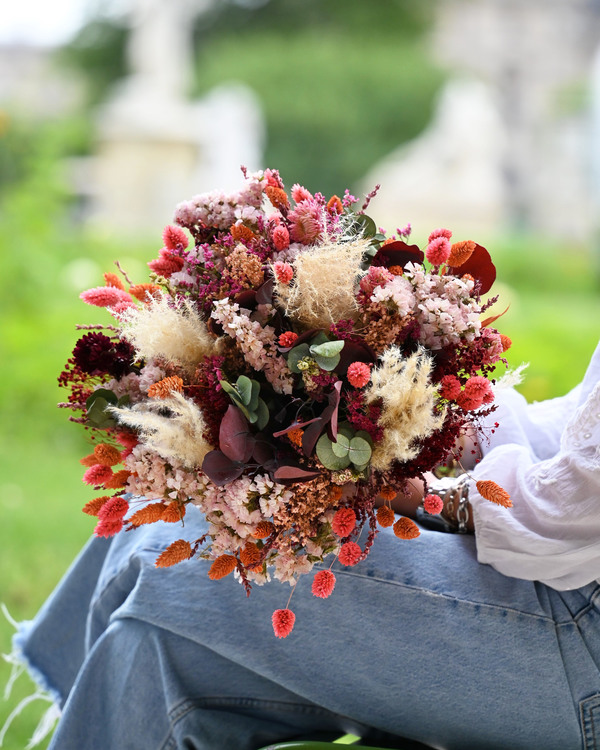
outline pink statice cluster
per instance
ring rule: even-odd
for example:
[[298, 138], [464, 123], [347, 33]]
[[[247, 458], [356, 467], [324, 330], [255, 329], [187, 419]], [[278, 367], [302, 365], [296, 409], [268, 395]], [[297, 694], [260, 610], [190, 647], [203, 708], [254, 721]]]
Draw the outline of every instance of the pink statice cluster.
[[[274, 579], [294, 586], [318, 565], [311, 588], [316, 598], [327, 598], [335, 589], [334, 565], [353, 566], [365, 559], [382, 528], [407, 541], [420, 534], [412, 519], [394, 516], [390, 503], [413, 480], [460, 456], [460, 436], [494, 409], [495, 369], [511, 342], [491, 326], [498, 316], [484, 317], [493, 300], [485, 300], [496, 274], [487, 250], [471, 240], [452, 243], [452, 233], [443, 227], [430, 233], [422, 248], [410, 243], [410, 224], [388, 237], [365, 212], [377, 188], [360, 205], [349, 192], [328, 197], [296, 183], [288, 190], [276, 169], [245, 174], [238, 192], [207, 191], [179, 205], [149, 266], [149, 279], [135, 285], [123, 270], [104, 274], [104, 285], [82, 292], [84, 302], [108, 311], [110, 324], [86, 327], [58, 380], [70, 393], [63, 406], [76, 413], [70, 419], [85, 426], [94, 450], [82, 459], [84, 482], [99, 493], [83, 510], [97, 518], [96, 535], [109, 536], [156, 522], [172, 524], [174, 540], [155, 562], [161, 568], [195, 557], [207, 561], [211, 580], [234, 575], [247, 590]], [[178, 538], [189, 514], [202, 513], [207, 531], [197, 540]], [[288, 636], [296, 617], [288, 606], [272, 615], [276, 636]], [[425, 507], [431, 514], [441, 512], [439, 496], [428, 493]], [[490, 489], [490, 496], [509, 504], [499, 488]]]

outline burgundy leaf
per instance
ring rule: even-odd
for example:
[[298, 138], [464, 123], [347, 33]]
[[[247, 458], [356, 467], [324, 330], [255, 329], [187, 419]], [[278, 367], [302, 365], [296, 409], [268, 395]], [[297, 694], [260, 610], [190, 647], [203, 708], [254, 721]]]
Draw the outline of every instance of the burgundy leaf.
[[319, 420], [320, 417], [313, 418], [313, 419], [301, 422], [300, 421], [296, 421], [286, 428], [282, 430], [273, 433], [273, 437], [277, 438], [284, 435], [288, 433], [294, 429], [303, 429], [307, 426]]
[[257, 289], [256, 294], [256, 304], [271, 304], [273, 300], [274, 282], [274, 278], [270, 277]]
[[384, 266], [387, 268], [396, 265], [403, 267], [409, 262], [422, 264], [424, 259], [424, 254], [417, 245], [409, 245], [402, 241], [395, 241], [382, 246], [377, 252], [372, 262], [372, 266]]
[[461, 266], [456, 269], [456, 273], [461, 275], [465, 274], [469, 274], [481, 283], [480, 294], [484, 294], [490, 289], [494, 282], [496, 277], [496, 269], [489, 253], [483, 246], [476, 244], [475, 249], [471, 256]]
[[326, 422], [321, 416], [315, 420], [311, 420], [312, 424], [304, 431], [302, 438], [302, 448], [305, 456], [310, 457], [314, 450], [317, 441], [326, 425]]
[[256, 307], [257, 301], [257, 292], [253, 290], [244, 290], [236, 295], [233, 299], [240, 307], [245, 309], [252, 310]]
[[255, 461], [263, 467], [274, 460], [275, 456], [275, 447], [266, 441], [266, 440], [258, 438], [255, 442], [252, 456]]
[[340, 353], [340, 361], [335, 370], [341, 377], [345, 377], [349, 366], [354, 362], [364, 362], [368, 364], [373, 364], [377, 358], [376, 354], [369, 345], [363, 342], [357, 342], [346, 339], [344, 347]]
[[337, 438], [338, 422], [338, 410], [341, 397], [341, 393], [342, 381], [338, 380], [333, 384], [333, 390], [329, 395], [329, 402], [330, 406], [327, 408], [332, 408], [332, 412], [330, 417], [330, 421], [328, 427], [328, 435], [331, 441], [335, 441]]
[[248, 424], [244, 416], [238, 408], [230, 404], [221, 422], [219, 433], [219, 446], [221, 450], [227, 457], [233, 461], [247, 462], [252, 454], [254, 446], [254, 438], [249, 429]]
[[296, 466], [281, 466], [273, 473], [273, 478], [278, 482], [285, 485], [309, 480], [320, 476], [321, 472], [313, 470], [306, 470]]
[[238, 478], [244, 472], [244, 464], [230, 460], [224, 453], [218, 450], [213, 450], [206, 454], [202, 464], [202, 470], [216, 486], [223, 486]]

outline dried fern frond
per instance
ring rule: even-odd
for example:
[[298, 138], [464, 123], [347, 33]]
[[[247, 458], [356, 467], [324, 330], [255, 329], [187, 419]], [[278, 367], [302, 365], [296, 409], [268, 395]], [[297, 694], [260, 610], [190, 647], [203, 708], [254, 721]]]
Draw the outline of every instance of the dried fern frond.
[[325, 328], [341, 319], [355, 319], [358, 312], [355, 291], [357, 282], [362, 274], [361, 265], [369, 241], [362, 239], [356, 239], [346, 242], [338, 242], [326, 239], [323, 243], [302, 250], [293, 261], [294, 276], [291, 285], [276, 282], [276, 292], [278, 300], [285, 310], [286, 315], [305, 328]]
[[200, 467], [205, 455], [213, 448], [205, 439], [206, 425], [202, 412], [194, 403], [175, 391], [170, 397], [159, 401], [149, 401], [136, 404], [129, 408], [112, 407], [110, 411], [120, 423], [137, 430], [140, 442], [168, 461], [173, 459], [188, 468]]
[[123, 336], [134, 346], [140, 358], [147, 359], [162, 358], [168, 362], [180, 364], [189, 369], [194, 368], [204, 357], [212, 352], [215, 346], [215, 340], [211, 336], [191, 300], [185, 299], [173, 300], [164, 294], [153, 297], [143, 308], [131, 307], [123, 311], [119, 316]]
[[381, 471], [388, 469], [394, 460], [409, 461], [418, 455], [418, 441], [427, 437], [442, 426], [446, 413], [436, 414], [434, 408], [436, 397], [436, 388], [430, 382], [432, 362], [422, 349], [404, 360], [400, 348], [394, 346], [389, 348], [383, 353], [379, 366], [372, 371], [371, 382], [365, 392], [366, 402], [370, 403], [382, 399], [382, 413], [377, 423], [383, 428], [383, 439], [375, 448], [372, 455], [372, 465], [374, 469]]

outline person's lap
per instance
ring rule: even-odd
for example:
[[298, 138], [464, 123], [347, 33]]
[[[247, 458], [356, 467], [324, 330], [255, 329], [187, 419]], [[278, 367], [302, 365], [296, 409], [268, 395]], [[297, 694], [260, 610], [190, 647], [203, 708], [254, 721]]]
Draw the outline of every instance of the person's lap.
[[[282, 641], [272, 635], [271, 612], [286, 605], [291, 588], [276, 583], [254, 588], [248, 600], [241, 585], [231, 577], [211, 582], [205, 562], [192, 560], [168, 569], [155, 569], [154, 558], [173, 538], [174, 526], [154, 525], [107, 540], [93, 540], [32, 627], [24, 628], [20, 641], [30, 662], [46, 675], [46, 683], [65, 698], [76, 679], [55, 739], [56, 748], [249, 748], [279, 739], [322, 730], [361, 730], [366, 726], [448, 748], [580, 748], [582, 719], [592, 737], [595, 706], [600, 706], [600, 625], [597, 586], [561, 594], [539, 584], [504, 577], [475, 560], [474, 538], [424, 531], [419, 539], [402, 542], [386, 531], [380, 533], [367, 560], [350, 569], [335, 563], [336, 587], [330, 599], [320, 600], [310, 594], [310, 575], [301, 578], [289, 607], [296, 613], [296, 628]], [[191, 540], [202, 534], [200, 518], [189, 515], [181, 535]]]

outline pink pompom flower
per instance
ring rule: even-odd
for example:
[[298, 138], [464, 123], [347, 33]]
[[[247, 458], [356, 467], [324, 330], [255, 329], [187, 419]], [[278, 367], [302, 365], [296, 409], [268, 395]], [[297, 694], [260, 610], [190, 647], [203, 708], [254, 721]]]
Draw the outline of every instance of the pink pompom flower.
[[317, 573], [314, 578], [312, 584], [312, 591], [313, 595], [322, 598], [328, 598], [334, 590], [336, 579], [334, 574], [329, 570], [322, 570]]
[[189, 241], [187, 236], [183, 230], [179, 227], [171, 225], [167, 225], [163, 231], [162, 238], [166, 249], [170, 251], [178, 251], [187, 248]]
[[470, 398], [476, 398], [481, 399], [482, 402], [488, 403], [492, 401], [494, 397], [492, 388], [490, 382], [484, 376], [474, 376], [469, 379], [465, 385], [465, 393], [467, 393]]
[[332, 521], [332, 529], [339, 537], [345, 537], [349, 535], [355, 527], [356, 523], [356, 513], [350, 508], [340, 508], [335, 514]]
[[360, 547], [356, 542], [348, 541], [341, 546], [338, 558], [341, 564], [345, 566], [352, 566], [358, 563], [362, 556], [362, 551]]
[[112, 478], [113, 474], [111, 467], [100, 464], [95, 464], [86, 470], [83, 476], [82, 481], [87, 484], [93, 486], [99, 486], [110, 480]]
[[426, 512], [432, 515], [440, 514], [443, 509], [444, 505], [442, 498], [436, 494], [429, 494], [424, 498], [424, 502], [423, 506]]
[[84, 291], [79, 295], [82, 300], [88, 304], [101, 307], [113, 307], [118, 303], [124, 301], [132, 301], [131, 295], [126, 291], [113, 286], [106, 286], [102, 287], [97, 287]]
[[273, 229], [272, 235], [272, 240], [275, 247], [280, 252], [288, 248], [290, 243], [290, 238], [288, 230], [284, 225], [280, 224]]
[[279, 638], [285, 638], [290, 634], [293, 629], [295, 621], [295, 614], [289, 609], [278, 609], [273, 612], [272, 619], [272, 623], [275, 635]]
[[436, 239], [440, 237], [444, 237], [445, 239], [450, 240], [452, 236], [451, 230], [444, 228], [440, 228], [433, 230], [430, 234], [428, 238], [428, 243], [430, 243]]
[[278, 340], [278, 344], [282, 347], [287, 348], [292, 347], [298, 338], [298, 334], [292, 331], [286, 331], [279, 336]]
[[371, 367], [366, 363], [357, 361], [353, 363], [348, 367], [347, 374], [348, 382], [354, 387], [361, 388], [369, 383], [371, 376]]
[[441, 379], [440, 384], [439, 394], [442, 398], [450, 400], [456, 399], [461, 392], [461, 384], [457, 377], [453, 375], [446, 375]]
[[425, 255], [428, 261], [433, 265], [437, 266], [446, 262], [450, 256], [451, 248], [449, 241], [446, 237], [441, 236], [430, 241], [425, 250]]
[[466, 391], [462, 391], [456, 399], [456, 403], [465, 411], [471, 411], [480, 408], [483, 402], [482, 398], [472, 394], [470, 394]]
[[287, 263], [279, 261], [276, 261], [273, 266], [274, 272], [276, 277], [279, 282], [286, 285], [290, 283], [293, 277], [293, 269], [291, 265]]

